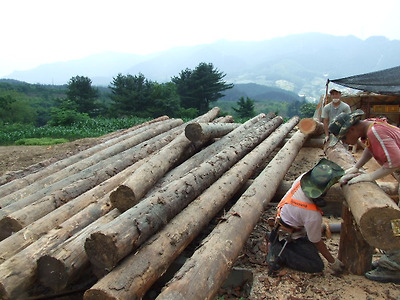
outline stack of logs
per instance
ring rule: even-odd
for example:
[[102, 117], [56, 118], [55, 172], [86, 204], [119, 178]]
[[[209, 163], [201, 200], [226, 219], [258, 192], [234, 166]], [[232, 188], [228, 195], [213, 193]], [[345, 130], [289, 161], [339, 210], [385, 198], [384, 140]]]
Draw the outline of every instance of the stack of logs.
[[[300, 150], [312, 134], [294, 130], [300, 120], [297, 116], [284, 123], [281, 116], [261, 114], [242, 124], [236, 124], [230, 116], [217, 118], [220, 110], [216, 107], [205, 114], [184, 124], [182, 120], [164, 117], [106, 136], [102, 143], [22, 177], [5, 183], [6, 177], [0, 178], [0, 230], [0, 299], [25, 299], [30, 296], [43, 294], [47, 297], [63, 294], [80, 283], [85, 288], [84, 299], [140, 299], [167, 270], [175, 260], [224, 208], [231, 199], [237, 199], [233, 206], [220, 218], [220, 222], [157, 297], [157, 299], [212, 299], [226, 278], [245, 243], [260, 217], [278, 190], [285, 191], [290, 185], [282, 186], [282, 180]], [[256, 178], [252, 177], [266, 161], [274, 149], [280, 149]], [[346, 201], [350, 192], [345, 191]], [[362, 217], [357, 217], [363, 225]], [[88, 278], [94, 282], [84, 281]]]

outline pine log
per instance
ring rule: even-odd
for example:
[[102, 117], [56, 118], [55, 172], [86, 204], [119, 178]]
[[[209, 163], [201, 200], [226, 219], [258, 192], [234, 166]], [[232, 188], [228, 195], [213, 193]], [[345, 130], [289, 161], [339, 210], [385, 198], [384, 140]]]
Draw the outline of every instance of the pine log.
[[163, 186], [173, 181], [182, 177], [188, 172], [193, 169], [197, 167], [206, 160], [215, 155], [226, 147], [238, 143], [248, 134], [252, 131], [254, 125], [260, 121], [265, 122], [272, 120], [274, 114], [266, 114], [261, 113], [247, 121], [237, 128], [220, 139], [194, 155], [181, 164], [170, 171], [162, 178], [158, 181], [155, 185], [147, 194], [149, 196]]
[[[341, 230], [339, 248], [338, 259], [342, 261], [348, 271], [356, 275], [362, 275], [371, 269], [372, 256], [374, 248], [369, 245], [365, 240], [361, 234], [357, 224], [356, 224], [347, 204], [343, 205], [342, 219], [343, 219]], [[351, 245], [350, 247], [349, 241], [351, 241]]]
[[205, 228], [212, 219], [224, 206], [241, 186], [253, 173], [255, 169], [265, 161], [270, 153], [278, 146], [285, 136], [300, 120], [296, 117], [283, 124], [253, 150], [237, 163], [179, 214], [174, 218], [158, 233], [147, 242], [135, 253], [131, 255], [90, 289], [85, 292], [84, 299], [141, 299], [145, 293], [152, 285], [168, 268], [171, 264], [194, 238]]
[[55, 248], [48, 254], [40, 257], [37, 262], [37, 277], [39, 282], [45, 287], [49, 288], [54, 291], [59, 291], [65, 289], [70, 284], [76, 281], [84, 271], [90, 264], [84, 249], [84, 243], [87, 237], [93, 232], [97, 231], [102, 224], [105, 224], [114, 219], [121, 213], [116, 209], [114, 209], [105, 215], [89, 225]]
[[[12, 181], [0, 186], [0, 195], [5, 196], [20, 190], [27, 186], [36, 182], [52, 174], [69, 167], [74, 164], [83, 160], [107, 148], [120, 143], [134, 136], [150, 129], [159, 124], [151, 124], [156, 123], [162, 124], [159, 121], [168, 120], [168, 117], [163, 117], [154, 122], [152, 121], [143, 123], [126, 130], [124, 136], [116, 136], [110, 139], [107, 139], [103, 142], [69, 157], [58, 161], [37, 172]], [[2, 207], [6, 206], [0, 202]]]
[[241, 125], [242, 124], [234, 123], [190, 123], [185, 128], [185, 134], [186, 138], [193, 142], [198, 142], [205, 141], [209, 140], [213, 138], [219, 138], [225, 135]]
[[88, 173], [89, 171], [94, 172], [99, 169], [103, 168], [104, 161], [112, 157], [122, 156], [133, 147], [145, 142], [152, 138], [157, 139], [157, 136], [172, 129], [183, 123], [183, 120], [175, 120], [173, 119], [152, 125], [142, 132], [134, 135], [129, 138], [95, 153], [95, 154], [80, 160], [71, 165], [67, 166], [60, 170], [19, 190], [15, 190], [11, 193], [5, 196], [0, 199], [0, 206], [2, 207], [3, 215], [7, 205], [13, 204], [15, 207], [5, 213], [9, 213], [15, 211], [45, 196], [46, 195], [67, 185], [67, 178], [73, 182], [77, 181], [81, 177], [87, 176], [84, 172]]
[[99, 268], [110, 270], [115, 267], [118, 262], [145, 241], [153, 234], [163, 226], [214, 182], [227, 170], [270, 134], [274, 129], [282, 123], [283, 119], [280, 116], [261, 126], [255, 126], [253, 132], [250, 134], [239, 143], [225, 149], [181, 178], [172, 182], [158, 192], [149, 197], [144, 199], [135, 206], [123, 213], [114, 221], [103, 227], [100, 231], [93, 234], [87, 240], [85, 244], [85, 248], [91, 263]]
[[[148, 163], [142, 166], [110, 195], [111, 203], [122, 212], [123, 212], [137, 204], [140, 200], [163, 175], [174, 166], [189, 150], [195, 151], [194, 147], [199, 148], [200, 144], [195, 145], [189, 140], [185, 136], [184, 132], [183, 132], [165, 147], [160, 150]], [[196, 119], [199, 121], [210, 121], [215, 118], [219, 111], [219, 109], [214, 109]]]
[[0, 299], [27, 299], [26, 295], [36, 281], [37, 261], [41, 256], [48, 253], [57, 246], [96, 220], [101, 220], [97, 222], [110, 222], [116, 215], [110, 214], [104, 218], [100, 218], [104, 215], [109, 212], [111, 208], [108, 197], [104, 197], [96, 203], [93, 203], [63, 223], [57, 228], [53, 229], [38, 240], [37, 241], [3, 262], [0, 266]]
[[[363, 182], [355, 184], [343, 186], [343, 193], [355, 220], [359, 227], [361, 233], [370, 246], [385, 250], [400, 249], [400, 236], [395, 235], [392, 223], [400, 219], [400, 209], [390, 198], [384, 191], [382, 191], [376, 183], [368, 182]], [[337, 143], [334, 147], [330, 147], [325, 150], [328, 158], [338, 164], [344, 169], [354, 166], [355, 160], [351, 153], [347, 151], [341, 143]]]
[[[81, 195], [50, 213], [44, 217], [34, 222], [0, 242], [0, 264], [33, 243], [48, 232], [62, 223], [74, 219], [76, 214], [80, 213], [86, 209], [90, 204], [95, 203], [101, 199], [106, 195], [108, 197], [110, 192], [123, 181], [139, 167], [146, 162], [151, 157], [146, 157], [93, 189]], [[86, 223], [82, 222], [77, 216], [78, 220], [76, 224], [72, 223], [75, 227], [82, 225], [78, 222]], [[108, 198], [106, 206], [111, 210], [111, 205]]]
[[152, 152], [159, 149], [173, 139], [179, 131], [173, 128], [172, 132], [167, 132], [152, 138], [140, 144], [102, 161], [92, 166], [81, 172], [68, 177], [53, 184], [4, 208], [0, 212], [0, 240], [2, 240], [55, 209], [63, 205], [69, 201], [103, 182], [132, 164], [147, 156]]
[[[319, 148], [323, 149], [324, 143], [324, 139], [319, 137], [314, 137], [316, 138], [310, 138], [304, 143], [303, 147], [312, 148]], [[291, 138], [285, 138], [285, 139], [282, 144], [283, 145]]]
[[305, 118], [299, 121], [298, 127], [301, 132], [310, 136], [318, 136], [324, 133], [324, 128], [323, 123], [320, 122], [315, 119], [311, 118]]
[[263, 212], [267, 207], [275, 192], [298, 153], [307, 138], [305, 134], [298, 131], [290, 140], [275, 156], [250, 186], [226, 215], [222, 218], [222, 222], [218, 224], [209, 236], [203, 241], [201, 245], [179, 270], [156, 299], [214, 299], [215, 295], [227, 277], [233, 265], [249, 236], [253, 230]]

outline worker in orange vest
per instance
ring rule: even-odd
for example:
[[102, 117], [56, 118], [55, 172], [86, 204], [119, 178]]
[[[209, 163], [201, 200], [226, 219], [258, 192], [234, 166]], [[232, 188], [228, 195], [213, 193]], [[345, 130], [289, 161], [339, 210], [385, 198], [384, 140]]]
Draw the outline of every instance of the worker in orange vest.
[[269, 236], [269, 243], [267, 259], [270, 274], [284, 266], [297, 270], [312, 273], [322, 272], [324, 268], [324, 264], [319, 253], [327, 260], [331, 269], [335, 272], [342, 272], [344, 268], [343, 262], [332, 256], [322, 239], [322, 218], [323, 212], [321, 208], [325, 203], [323, 197], [329, 188], [339, 180], [344, 173], [343, 169], [332, 161], [323, 158], [309, 171], [303, 174], [296, 179], [290, 189], [278, 204], [274, 227]]

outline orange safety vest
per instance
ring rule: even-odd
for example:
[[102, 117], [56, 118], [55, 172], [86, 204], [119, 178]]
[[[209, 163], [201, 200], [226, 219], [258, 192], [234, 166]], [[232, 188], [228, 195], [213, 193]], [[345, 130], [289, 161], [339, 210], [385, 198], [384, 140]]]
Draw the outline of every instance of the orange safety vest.
[[300, 181], [298, 181], [294, 187], [292, 189], [287, 195], [287, 196], [280, 201], [277, 207], [277, 218], [278, 216], [279, 218], [282, 207], [286, 204], [291, 204], [305, 209], [317, 211], [321, 213], [322, 216], [323, 212], [316, 204], [312, 203], [308, 203], [294, 199], [292, 198], [294, 194], [300, 187]]

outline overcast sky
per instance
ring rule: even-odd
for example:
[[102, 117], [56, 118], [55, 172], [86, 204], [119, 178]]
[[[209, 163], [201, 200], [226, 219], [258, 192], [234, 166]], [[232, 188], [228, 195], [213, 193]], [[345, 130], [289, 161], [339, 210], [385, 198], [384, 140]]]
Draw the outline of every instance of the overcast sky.
[[265, 0], [139, 0], [67, 0], [2, 0], [0, 6], [1, 13], [0, 22], [1, 33], [0, 58], [0, 78], [16, 70], [23, 70], [32, 68], [42, 64], [81, 58], [93, 54], [111, 51], [127, 53], [143, 54], [161, 51], [174, 47], [210, 43], [222, 39], [234, 41], [259, 41], [292, 34], [310, 32], [318, 32], [341, 36], [353, 35], [362, 39], [378, 35], [400, 40], [400, 0], [367, 1], [363, 0], [338, 0], [334, 1], [304, 0], [269, 1]]

